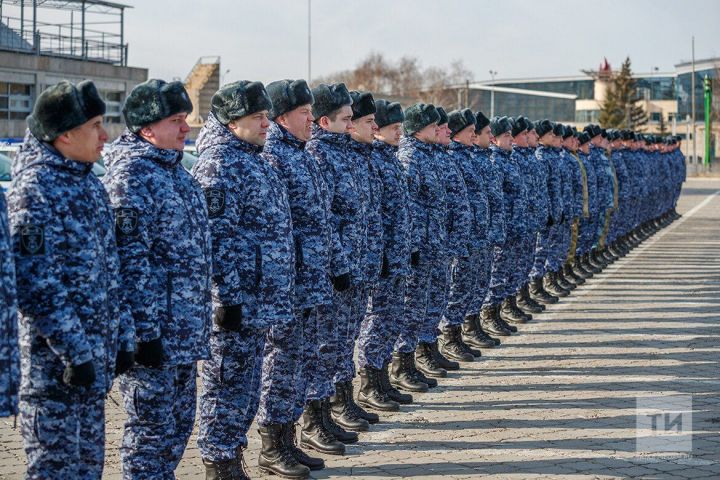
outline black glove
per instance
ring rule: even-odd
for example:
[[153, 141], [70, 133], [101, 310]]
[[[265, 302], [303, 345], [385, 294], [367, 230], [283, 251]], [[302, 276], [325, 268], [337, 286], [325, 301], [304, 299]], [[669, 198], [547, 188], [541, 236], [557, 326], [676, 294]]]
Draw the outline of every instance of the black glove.
[[388, 278], [390, 274], [388, 262], [386, 254], [383, 254], [382, 264], [381, 268], [381, 272], [380, 274], [381, 278]]
[[138, 342], [136, 347], [135, 362], [146, 367], [157, 368], [161, 366], [163, 358], [163, 350], [161, 337], [147, 342]]
[[115, 372], [116, 376], [120, 375], [126, 372], [131, 369], [134, 363], [135, 356], [135, 352], [130, 352], [119, 350], [116, 355]]
[[242, 323], [242, 309], [241, 305], [233, 305], [231, 306], [222, 306], [217, 308], [214, 313], [214, 321], [220, 328], [235, 332], [241, 331]]
[[553, 225], [554, 225], [554, 221], [552, 216], [548, 216], [548, 217], [547, 221], [546, 226], [549, 227]]
[[349, 272], [332, 278], [333, 287], [339, 292], [347, 290], [350, 286], [350, 276]]
[[70, 365], [66, 366], [63, 375], [63, 381], [66, 385], [80, 387], [87, 387], [93, 384], [96, 378], [96, 374], [92, 360], [78, 365]]
[[411, 266], [415, 267], [419, 266], [420, 262], [420, 252], [418, 251], [414, 251], [411, 253], [410, 262]]

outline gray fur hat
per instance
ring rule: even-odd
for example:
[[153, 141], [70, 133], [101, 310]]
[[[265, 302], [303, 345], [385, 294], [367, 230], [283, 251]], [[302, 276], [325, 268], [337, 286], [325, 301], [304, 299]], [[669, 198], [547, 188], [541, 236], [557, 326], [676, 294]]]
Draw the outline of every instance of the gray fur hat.
[[419, 103], [408, 107], [405, 111], [405, 119], [403, 123], [403, 130], [406, 135], [413, 135], [421, 130], [431, 124], [438, 124], [440, 119], [440, 115], [434, 105], [430, 104]]
[[494, 137], [498, 137], [503, 134], [507, 132], [511, 132], [513, 126], [513, 122], [509, 117], [505, 116], [497, 117], [497, 116], [490, 120], [490, 124], [491, 132]]
[[274, 119], [303, 105], [314, 104], [313, 94], [305, 80], [300, 79], [294, 80], [286, 79], [272, 82], [266, 88], [268, 94], [271, 100], [272, 106], [270, 113], [270, 119]]
[[182, 83], [178, 81], [168, 82], [157, 79], [151, 79], [134, 87], [130, 94], [126, 99], [122, 111], [127, 127], [134, 132], [138, 132], [142, 127], [182, 112], [188, 113], [192, 112], [193, 108], [190, 98]]
[[344, 106], [352, 106], [353, 100], [345, 84], [343, 83], [331, 84], [333, 85], [321, 84], [311, 90], [316, 101], [313, 105], [313, 114], [316, 121], [324, 116], [327, 116]]
[[448, 126], [453, 136], [470, 126], [476, 127], [476, 120], [475, 116], [470, 109], [466, 108], [464, 109], [451, 111], [448, 115]]
[[261, 82], [252, 82], [244, 80], [225, 85], [214, 94], [211, 100], [211, 110], [221, 124], [226, 125], [235, 119], [241, 118], [265, 110], [271, 111], [272, 106], [272, 102], [264, 86]]
[[67, 81], [62, 81], [45, 89], [39, 96], [36, 101], [31, 115], [27, 117], [28, 128], [35, 137], [42, 141], [51, 142], [63, 133], [83, 124], [94, 117], [105, 114], [106, 108], [105, 104], [99, 95], [93, 82], [89, 80], [84, 80], [75, 85]]

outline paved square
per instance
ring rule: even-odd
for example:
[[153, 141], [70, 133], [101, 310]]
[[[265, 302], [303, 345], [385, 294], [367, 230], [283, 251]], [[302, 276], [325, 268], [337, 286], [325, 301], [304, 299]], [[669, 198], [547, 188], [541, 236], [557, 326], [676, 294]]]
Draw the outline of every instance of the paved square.
[[[685, 216], [655, 236], [529, 324], [521, 327], [522, 333], [505, 341], [501, 347], [484, 352], [483, 359], [455, 372], [429, 393], [416, 395], [417, 403], [385, 417], [386, 421], [372, 427], [343, 457], [326, 457], [327, 467], [313, 478], [390, 478], [405, 477], [454, 479], [475, 478], [512, 479], [556, 478], [567, 479], [616, 478], [679, 479], [720, 478], [720, 195], [720, 180], [692, 179], [686, 185], [679, 210]], [[641, 452], [636, 449], [636, 400], [648, 397], [664, 397], [688, 394], [692, 399], [692, 425], [683, 428], [693, 436], [691, 452]], [[12, 429], [12, 418], [0, 420], [0, 479], [22, 479], [24, 456], [18, 431]], [[116, 390], [108, 403], [106, 468], [105, 478], [120, 479], [118, 446], [124, 417]], [[179, 478], [205, 478], [194, 436], [177, 473]], [[261, 477], [256, 466], [259, 443], [258, 435], [253, 429], [246, 457], [253, 477]]]

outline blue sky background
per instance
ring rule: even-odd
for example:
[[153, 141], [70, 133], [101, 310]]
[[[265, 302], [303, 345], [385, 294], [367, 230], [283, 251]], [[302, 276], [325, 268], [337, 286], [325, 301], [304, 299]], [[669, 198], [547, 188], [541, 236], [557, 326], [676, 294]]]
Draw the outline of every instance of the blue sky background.
[[[312, 76], [351, 68], [371, 51], [381, 52], [392, 61], [406, 55], [417, 56], [424, 66], [445, 66], [455, 59], [461, 59], [478, 80], [489, 79], [489, 69], [499, 71], [497, 78], [579, 75], [580, 69], [596, 68], [605, 56], [615, 69], [629, 54], [636, 72], [649, 72], [656, 66], [661, 71], [672, 71], [675, 64], [691, 58], [691, 35], [695, 36], [696, 59], [720, 56], [720, 0], [599, 0], [584, 2], [573, 0], [364, 0], [312, 0]], [[223, 78], [224, 82], [245, 79], [267, 82], [282, 78], [305, 78], [307, 74], [307, 0], [124, 0], [133, 7], [126, 14], [126, 41], [130, 43], [129, 58], [131, 65], [149, 68], [149, 76], [162, 78], [185, 77], [199, 56], [221, 55], [223, 71], [230, 70]]]

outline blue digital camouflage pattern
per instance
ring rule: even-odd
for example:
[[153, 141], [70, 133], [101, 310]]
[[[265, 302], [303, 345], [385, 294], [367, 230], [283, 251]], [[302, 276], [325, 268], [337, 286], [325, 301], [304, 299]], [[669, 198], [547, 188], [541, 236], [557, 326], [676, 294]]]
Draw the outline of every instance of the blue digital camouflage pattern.
[[20, 364], [18, 340], [17, 315], [16, 281], [9, 221], [7, 212], [5, 196], [0, 191], [0, 418], [18, 414], [18, 392], [20, 380]]
[[[107, 172], [103, 180], [115, 210], [117, 237], [121, 261], [122, 285], [128, 297], [135, 324], [138, 342], [161, 338], [163, 349], [162, 368], [135, 367], [121, 377], [120, 389], [128, 416], [121, 452], [124, 476], [135, 478], [171, 478], [189, 438], [195, 415], [195, 361], [209, 358], [209, 338], [212, 310], [211, 278], [212, 270], [211, 239], [205, 195], [199, 184], [181, 165], [182, 152], [158, 148], [127, 129], [108, 149], [105, 159]], [[176, 383], [182, 377], [184, 383]]]
[[[103, 469], [104, 433], [103, 401], [113, 382], [117, 348], [127, 351], [134, 350], [133, 321], [125, 306], [127, 300], [119, 284], [120, 265], [116, 245], [114, 216], [107, 195], [101, 183], [91, 172], [92, 165], [67, 159], [49, 145], [41, 142], [28, 132], [13, 164], [13, 183], [8, 202], [17, 278], [22, 380], [20, 391], [21, 428], [28, 456], [28, 478], [100, 478]], [[68, 386], [61, 381], [65, 366], [89, 362], [93, 363], [97, 379], [89, 388]], [[75, 409], [86, 405], [87, 412]]]
[[466, 316], [479, 313], [479, 303], [473, 301], [481, 290], [483, 295], [489, 281], [489, 270], [482, 267], [488, 264], [489, 250], [490, 245], [487, 239], [490, 222], [489, 199], [488, 201], [490, 179], [483, 176], [483, 166], [478, 155], [474, 153], [475, 148], [452, 141], [448, 149], [449, 155], [459, 168], [466, 187], [471, 215], [468, 256], [453, 259], [450, 266], [450, 282], [446, 309], [440, 323], [441, 328], [462, 324]]
[[[279, 323], [294, 322], [293, 300], [294, 290], [294, 247], [288, 199], [284, 184], [280, 181], [273, 168], [260, 154], [262, 147], [253, 145], [239, 139], [211, 113], [195, 141], [200, 157], [191, 172], [203, 189], [207, 201], [213, 245], [213, 303], [215, 308], [223, 306], [241, 306], [243, 332], [229, 332], [214, 323], [210, 341], [211, 359], [203, 364], [203, 385], [200, 400], [200, 431], [198, 442], [203, 458], [218, 461], [234, 459], [238, 447], [247, 445], [245, 426], [249, 426], [258, 408], [261, 370], [255, 371], [264, 348], [266, 330]], [[287, 404], [294, 403], [294, 398], [270, 400]], [[281, 377], [271, 381], [285, 381]]]
[[[445, 184], [443, 175], [439, 172], [435, 158], [435, 148], [433, 144], [425, 143], [412, 136], [402, 136], [397, 155], [407, 178], [412, 228], [411, 241], [411, 250], [418, 250], [420, 255], [420, 264], [412, 268], [407, 280], [403, 326], [394, 349], [401, 352], [414, 352], [417, 345], [420, 330], [429, 316], [436, 315], [438, 309], [444, 309], [445, 295], [448, 268], [446, 223], [447, 219], [447, 205]], [[433, 285], [433, 279], [439, 281]]]
[[197, 371], [195, 362], [183, 365], [164, 365], [159, 368], [151, 368], [136, 366], [119, 377], [119, 389], [127, 415], [120, 451], [122, 462], [124, 479], [175, 479], [174, 472], [181, 460], [194, 426], [196, 409], [196, 383]]
[[407, 181], [402, 167], [396, 155], [398, 148], [382, 142], [374, 141], [372, 160], [382, 182], [381, 214], [383, 230], [382, 246], [383, 250], [382, 259], [386, 263], [387, 277], [380, 279], [371, 291], [371, 297], [358, 339], [358, 365], [362, 369], [368, 365], [375, 368], [382, 368], [383, 364], [390, 360], [393, 346], [402, 326], [406, 283], [405, 277], [410, 271], [410, 254], [411, 224]]
[[[366, 309], [369, 255], [368, 245], [370, 199], [371, 191], [368, 169], [369, 159], [352, 151], [350, 134], [344, 133], [333, 133], [313, 124], [311, 137], [305, 148], [317, 162], [327, 185], [331, 201], [331, 219], [333, 227], [338, 233], [344, 254], [348, 262], [351, 279], [351, 286], [346, 292], [336, 292], [333, 298], [333, 308], [319, 308], [320, 322], [335, 322], [337, 356], [334, 369], [334, 383], [351, 379], [354, 367], [352, 360], [355, 336]], [[334, 391], [333, 387], [327, 385], [322, 389]], [[333, 315], [335, 320], [327, 319], [327, 315]]]
[[547, 224], [539, 233], [535, 249], [533, 266], [529, 275], [531, 279], [542, 278], [546, 274], [548, 257], [552, 257], [550, 261], [556, 263], [551, 254], [553, 250], [553, 240], [556, 236], [559, 229], [566, 228], [560, 222], [566, 222], [564, 213], [565, 207], [565, 197], [563, 187], [563, 176], [561, 172], [561, 166], [557, 159], [559, 152], [558, 148], [541, 145], [534, 152], [539, 165], [543, 165], [547, 171], [548, 208], [549, 218]]

